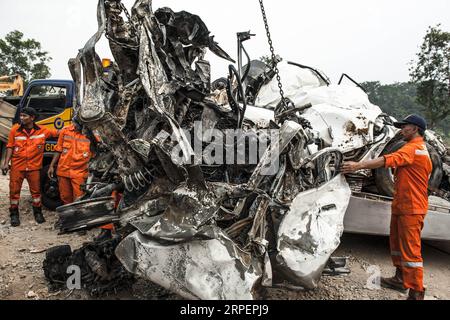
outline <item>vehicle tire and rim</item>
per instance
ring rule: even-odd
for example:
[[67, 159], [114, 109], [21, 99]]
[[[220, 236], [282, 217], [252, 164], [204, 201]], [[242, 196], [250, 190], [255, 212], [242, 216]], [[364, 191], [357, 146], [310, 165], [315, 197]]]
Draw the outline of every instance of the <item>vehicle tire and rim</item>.
[[[383, 195], [387, 196], [392, 197], [394, 193], [394, 180], [393, 169], [380, 168], [375, 170], [375, 180], [378, 191]], [[441, 184], [443, 176], [443, 166], [441, 158], [437, 152], [434, 147], [427, 143], [427, 148], [429, 152], [432, 162], [433, 166], [433, 170], [429, 182], [429, 189], [437, 189]], [[393, 153], [397, 151], [407, 143], [401, 140], [392, 143], [388, 145], [382, 153], [381, 156]]]
[[225, 89], [227, 86], [228, 82], [227, 78], [223, 77], [214, 81], [211, 85], [211, 91], [214, 92], [214, 91], [219, 89], [220, 90]]
[[64, 258], [69, 257], [72, 253], [72, 251], [70, 245], [59, 245], [61, 246], [56, 246], [51, 248], [46, 251], [46, 259], [52, 259], [57, 260], [60, 258]]
[[62, 206], [63, 204], [60, 198], [58, 186], [58, 183], [53, 181], [49, 178], [47, 174], [50, 165], [45, 165], [41, 171], [41, 190], [42, 204], [50, 210], [55, 211], [57, 207]]

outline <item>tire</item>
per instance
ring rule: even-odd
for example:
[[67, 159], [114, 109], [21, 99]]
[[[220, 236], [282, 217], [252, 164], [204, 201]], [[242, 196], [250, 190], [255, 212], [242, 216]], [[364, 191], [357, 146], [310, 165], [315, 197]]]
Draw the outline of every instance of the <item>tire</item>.
[[46, 252], [46, 259], [50, 259], [57, 260], [60, 258], [65, 258], [71, 256], [72, 254], [71, 246], [69, 245], [59, 245], [61, 246], [56, 246], [48, 249]]
[[223, 77], [214, 81], [211, 85], [211, 91], [213, 92], [218, 89], [225, 89], [227, 86], [228, 82], [227, 78]]
[[[380, 168], [375, 170], [374, 174], [375, 176], [375, 182], [378, 190], [380, 194], [385, 196], [392, 197], [394, 194], [394, 180], [393, 169]], [[429, 190], [438, 189], [441, 184], [443, 176], [443, 166], [441, 158], [437, 152], [434, 147], [427, 143], [427, 149], [428, 149], [433, 166], [433, 170], [429, 182]], [[404, 141], [397, 141], [393, 143], [388, 145], [382, 153], [381, 156], [393, 153], [397, 151], [407, 143]]]
[[48, 174], [49, 165], [45, 165], [41, 171], [41, 191], [42, 203], [48, 210], [55, 211], [57, 207], [64, 205], [60, 198], [59, 192], [58, 185], [57, 181], [54, 181], [49, 178], [47, 172]]
[[429, 190], [436, 190], [440, 188], [444, 175], [443, 163], [441, 158], [435, 148], [428, 144], [427, 143], [427, 148], [428, 148], [433, 165], [433, 169], [429, 182]]

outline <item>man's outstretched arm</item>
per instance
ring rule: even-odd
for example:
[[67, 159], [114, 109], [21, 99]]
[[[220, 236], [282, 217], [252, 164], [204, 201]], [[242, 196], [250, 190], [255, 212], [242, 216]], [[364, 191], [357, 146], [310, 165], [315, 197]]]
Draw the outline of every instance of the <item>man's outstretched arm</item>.
[[376, 169], [380, 168], [385, 167], [386, 163], [386, 161], [384, 157], [379, 157], [379, 158], [372, 160], [363, 161], [359, 162], [344, 162], [341, 168], [342, 173], [346, 174], [353, 173], [360, 170], [369, 169]]

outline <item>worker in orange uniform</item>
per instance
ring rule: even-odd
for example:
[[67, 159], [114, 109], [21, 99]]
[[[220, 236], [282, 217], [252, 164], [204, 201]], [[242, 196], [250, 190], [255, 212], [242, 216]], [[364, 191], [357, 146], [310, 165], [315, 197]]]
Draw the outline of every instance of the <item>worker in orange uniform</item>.
[[405, 292], [409, 289], [408, 300], [424, 300], [425, 290], [423, 283], [423, 261], [421, 251], [421, 234], [424, 224], [424, 220], [428, 210], [428, 184], [432, 169], [432, 163], [424, 139], [424, 135], [427, 127], [426, 122], [422, 117], [415, 115], [410, 115], [402, 121], [394, 124], [397, 128], [402, 128], [401, 133], [407, 144], [396, 152], [374, 160], [359, 162], [345, 162], [341, 168], [344, 174], [364, 169], [395, 168], [395, 189], [392, 210], [390, 233], [390, 243], [392, 260], [396, 270], [396, 275], [391, 278], [381, 278], [381, 286]]
[[20, 194], [23, 182], [26, 179], [28, 183], [32, 197], [32, 202], [33, 212], [35, 219], [38, 224], [44, 223], [45, 219], [42, 213], [40, 183], [40, 171], [42, 167], [45, 141], [49, 138], [58, 136], [58, 131], [49, 129], [45, 127], [37, 125], [35, 121], [38, 115], [35, 109], [31, 108], [24, 108], [20, 114], [20, 123], [13, 126], [10, 132], [5, 160], [2, 166], [2, 170], [5, 174], [9, 169], [9, 164], [12, 159], [10, 178], [10, 210], [11, 226], [16, 227], [20, 225], [19, 206]]
[[49, 178], [54, 178], [55, 168], [57, 164], [57, 169], [56, 173], [58, 178], [59, 191], [62, 202], [66, 205], [72, 203], [84, 194], [81, 187], [85, 183], [88, 176], [88, 164], [91, 158], [90, 140], [81, 132], [82, 128], [74, 118], [72, 125], [65, 127], [61, 132], [55, 150], [56, 152], [51, 163], [48, 173]]
[[[89, 174], [88, 169], [89, 162], [93, 155], [91, 148], [91, 142], [87, 136], [82, 133], [82, 126], [76, 117], [74, 117], [70, 126], [66, 127], [62, 130], [56, 147], [55, 148], [56, 153], [51, 163], [48, 173], [49, 178], [53, 178], [55, 173], [55, 168], [57, 165], [56, 173], [58, 180], [59, 190], [61, 199], [64, 205], [70, 204], [74, 202], [79, 198], [85, 194], [81, 187], [86, 181]], [[101, 227], [102, 231], [96, 239], [101, 240], [111, 238], [114, 228], [112, 224]]]

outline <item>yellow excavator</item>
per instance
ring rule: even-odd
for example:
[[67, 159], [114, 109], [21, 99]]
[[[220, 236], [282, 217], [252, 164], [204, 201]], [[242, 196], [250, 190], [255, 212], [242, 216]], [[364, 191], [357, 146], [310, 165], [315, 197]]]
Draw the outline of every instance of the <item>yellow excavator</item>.
[[24, 90], [24, 83], [23, 78], [19, 75], [15, 74], [17, 75], [7, 76], [0, 76], [0, 92], [10, 92], [13, 97], [23, 96]]

